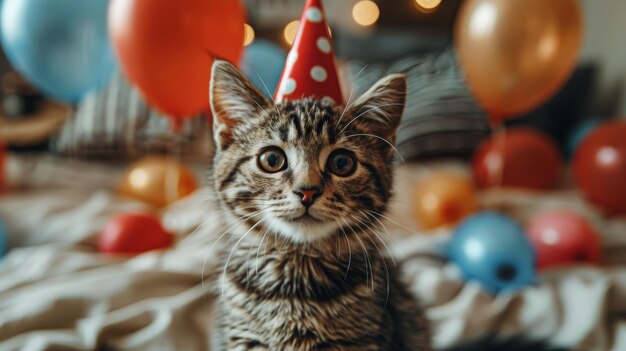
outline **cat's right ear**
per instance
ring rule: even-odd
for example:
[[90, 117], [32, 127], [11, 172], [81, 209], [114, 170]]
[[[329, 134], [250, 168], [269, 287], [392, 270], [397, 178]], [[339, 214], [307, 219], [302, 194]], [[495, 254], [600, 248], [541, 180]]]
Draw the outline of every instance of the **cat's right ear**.
[[271, 106], [270, 100], [264, 95], [242, 74], [240, 70], [230, 63], [223, 60], [215, 60], [212, 67], [210, 90], [210, 100], [213, 117], [213, 126], [216, 145], [219, 149], [225, 149], [233, 142], [232, 131], [237, 125], [244, 123], [248, 124], [256, 122], [266, 108]]

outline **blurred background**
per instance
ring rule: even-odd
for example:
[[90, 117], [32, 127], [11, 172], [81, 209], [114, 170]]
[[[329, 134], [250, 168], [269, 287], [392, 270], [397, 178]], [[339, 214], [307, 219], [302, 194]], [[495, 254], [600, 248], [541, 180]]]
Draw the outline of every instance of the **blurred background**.
[[[355, 81], [357, 94], [388, 70], [417, 70], [414, 85], [421, 88], [420, 84], [438, 85], [425, 88], [411, 98], [428, 100], [415, 102], [414, 109], [420, 110], [404, 118], [408, 124], [412, 118], [420, 119], [445, 114], [454, 119], [452, 115], [467, 114], [461, 121], [457, 119], [442, 127], [439, 121], [426, 121], [400, 136], [399, 144], [407, 144], [408, 157], [455, 156], [468, 156], [475, 145], [488, 131], [487, 125], [473, 118], [482, 119], [480, 105], [467, 109], [468, 95], [463, 86], [462, 71], [453, 54], [453, 30], [462, 0], [435, 0], [369, 1], [345, 0], [326, 4], [337, 57], [345, 73], [345, 89], [348, 96], [351, 79]], [[574, 127], [584, 119], [623, 115], [626, 111], [623, 87], [626, 53], [620, 37], [624, 27], [619, 15], [626, 5], [617, 0], [597, 1], [581, 0], [585, 29], [577, 67], [569, 80], [552, 99], [513, 123], [533, 125], [547, 132], [563, 145]], [[280, 62], [288, 50], [297, 30], [298, 16], [304, 1], [292, 0], [250, 0], [245, 2], [247, 22], [245, 31], [247, 52], [254, 57], [264, 55], [269, 58], [263, 69], [264, 78], [276, 84], [282, 68]], [[12, 125], [16, 120], [33, 114], [49, 96], [42, 96], [18, 74], [4, 57], [1, 64], [3, 109], [2, 126]], [[50, 139], [54, 139], [64, 118], [60, 115], [31, 130], [32, 135], [20, 137], [33, 140], [8, 144], [15, 149], [48, 149]], [[80, 153], [78, 136], [68, 137], [70, 127], [66, 127], [56, 147], [66, 152], [70, 148]], [[446, 98], [464, 106], [464, 111], [449, 105], [442, 112], [432, 105], [434, 100]], [[248, 72], [253, 80], [257, 78], [257, 68], [248, 64]], [[451, 138], [445, 139], [432, 133], [448, 132]], [[441, 87], [452, 91], [447, 93], [431, 92]], [[9, 141], [16, 138], [12, 133], [3, 137]], [[415, 140], [413, 136], [422, 136], [422, 140]], [[422, 68], [414, 68], [425, 62]], [[547, 113], [552, 118], [544, 118]]]
[[[444, 347], [488, 334], [524, 334], [562, 346], [588, 350], [626, 350], [626, 98], [626, 1], [620, 0], [324, 0], [343, 95], [349, 103], [389, 73], [404, 73], [408, 81], [407, 104], [395, 142], [399, 152], [394, 198], [381, 225], [412, 289], [423, 303], [434, 330], [436, 347]], [[216, 57], [232, 60], [265, 95], [274, 95], [298, 29], [305, 0], [0, 0], [0, 269], [0, 349], [18, 350], [24, 345], [94, 349], [106, 345], [113, 349], [206, 350], [211, 335], [204, 318], [212, 312], [212, 300], [205, 291], [206, 278], [219, 262], [206, 248], [217, 231], [213, 200], [209, 174], [214, 150], [208, 94], [212, 60]]]

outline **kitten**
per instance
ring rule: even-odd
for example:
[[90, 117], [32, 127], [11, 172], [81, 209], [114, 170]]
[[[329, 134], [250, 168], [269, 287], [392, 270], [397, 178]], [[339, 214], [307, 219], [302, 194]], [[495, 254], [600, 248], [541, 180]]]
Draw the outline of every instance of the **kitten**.
[[215, 350], [409, 350], [413, 351], [430, 350], [430, 334], [421, 310], [399, 280], [393, 264], [384, 255], [383, 228], [380, 218], [391, 195], [393, 144], [404, 106], [407, 86], [403, 75], [393, 75], [383, 79], [347, 108], [328, 100], [304, 99], [275, 105], [260, 92], [230, 62], [216, 61], [213, 67], [210, 96], [213, 112], [216, 147], [213, 180], [228, 231], [230, 244], [223, 254], [223, 271], [219, 280], [221, 291], [218, 307], [220, 341]]

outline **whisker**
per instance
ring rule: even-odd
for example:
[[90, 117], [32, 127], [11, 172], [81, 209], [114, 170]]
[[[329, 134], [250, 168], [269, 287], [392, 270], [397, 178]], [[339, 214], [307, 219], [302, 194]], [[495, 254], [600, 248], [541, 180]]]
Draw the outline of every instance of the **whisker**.
[[375, 106], [361, 113], [355, 117], [347, 124], [342, 129], [339, 133], [339, 135], [343, 134], [344, 131], [354, 122], [358, 119], [365, 115], [374, 110], [384, 108], [382, 107], [397, 106], [404, 106], [403, 104], [399, 104], [393, 103], [395, 104], [385, 104], [377, 106]]
[[[233, 254], [238, 248], [241, 243], [249, 233], [266, 219], [268, 217], [264, 217], [256, 223], [243, 235], [241, 237], [237, 242], [234, 247], [234, 248], [230, 250], [229, 255], [225, 263], [222, 273], [222, 278], [225, 282], [228, 266]], [[222, 284], [222, 297], [224, 293], [224, 285], [226, 284]], [[262, 210], [265, 211], [267, 210]]]
[[206, 265], [208, 258], [212, 251], [215, 245], [226, 235], [232, 230], [237, 227], [244, 223], [247, 219], [252, 217], [261, 213], [262, 210], [259, 210], [247, 215], [240, 218], [232, 225], [225, 230], [213, 243], [209, 248], [203, 262], [202, 268], [201, 281], [203, 290], [205, 290], [205, 281], [204, 281]]
[[[354, 94], [354, 87], [353, 85], [349, 96], [348, 101], [340, 117], [337, 122], [336, 121], [335, 127], [337, 127], [341, 121], [345, 113], [351, 106], [354, 102], [353, 100], [351, 103], [352, 98]], [[369, 65], [365, 65], [357, 74], [353, 80], [354, 81], [363, 73], [365, 69], [369, 67]]]
[[374, 214], [379, 216], [395, 224], [412, 233], [416, 233], [415, 232], [413, 229], [409, 228], [398, 222], [388, 217], [387, 217], [381, 213], [371, 210], [367, 209], [365, 210], [367, 211]]
[[405, 162], [405, 159], [398, 149], [390, 142], [386, 139], [376, 135], [364, 133], [365, 134], [353, 134], [345, 136], [344, 136], [346, 139], [352, 137], [358, 136], [362, 136], [373, 137], [383, 141], [389, 145], [396, 153], [400, 158], [402, 162]]

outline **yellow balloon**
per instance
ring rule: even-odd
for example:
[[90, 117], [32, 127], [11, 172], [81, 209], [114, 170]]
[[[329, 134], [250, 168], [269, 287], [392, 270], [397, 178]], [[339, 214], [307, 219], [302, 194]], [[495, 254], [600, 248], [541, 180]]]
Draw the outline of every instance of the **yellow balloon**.
[[566, 80], [575, 66], [581, 44], [583, 28], [581, 11], [577, 0], [467, 0], [462, 7], [456, 25], [455, 46], [469, 85], [480, 103], [492, 116], [498, 119], [514, 117], [529, 111], [549, 98]]
[[475, 188], [470, 178], [455, 173], [442, 171], [433, 173], [421, 181], [417, 187], [413, 203], [415, 215], [424, 229], [431, 229], [444, 226], [451, 226], [456, 224], [470, 214], [476, 211], [478, 206], [477, 204]]
[[154, 156], [150, 156], [141, 159], [130, 166], [125, 173], [118, 189], [120, 194], [138, 199], [158, 207], [165, 206], [194, 192], [198, 187], [194, 173], [177, 160], [170, 158]]

